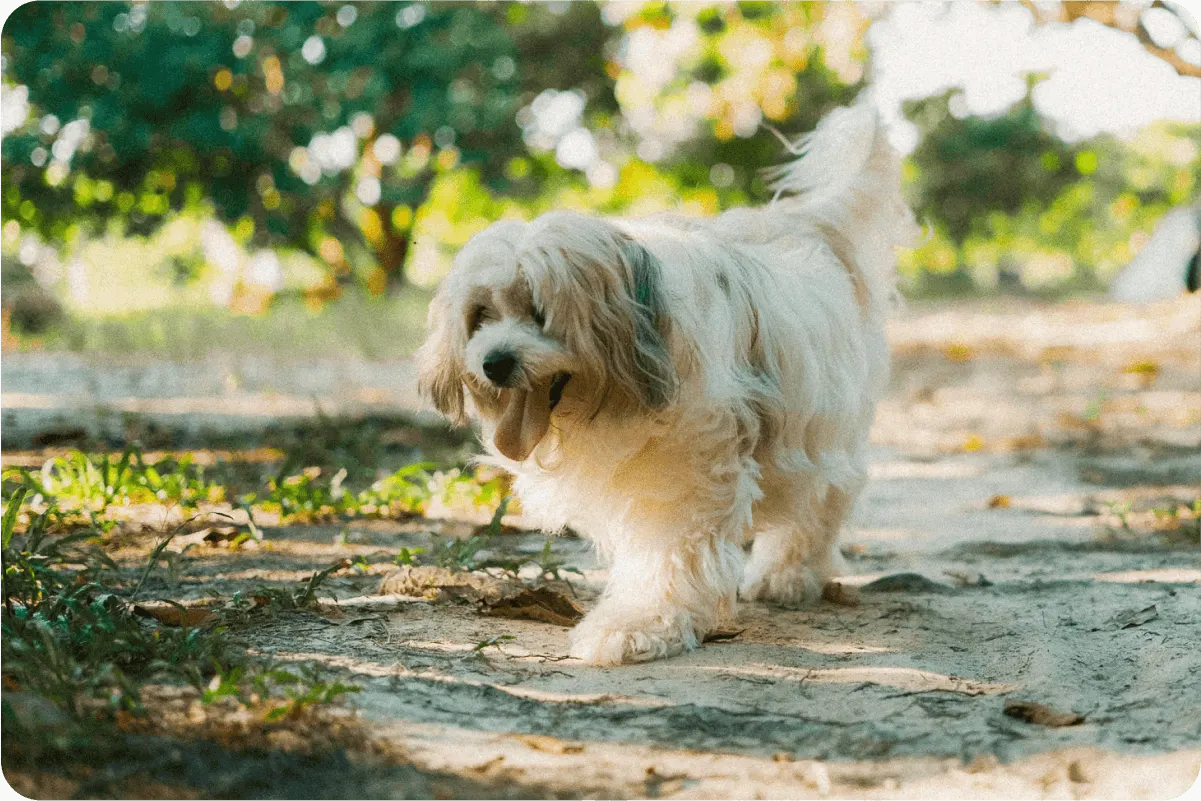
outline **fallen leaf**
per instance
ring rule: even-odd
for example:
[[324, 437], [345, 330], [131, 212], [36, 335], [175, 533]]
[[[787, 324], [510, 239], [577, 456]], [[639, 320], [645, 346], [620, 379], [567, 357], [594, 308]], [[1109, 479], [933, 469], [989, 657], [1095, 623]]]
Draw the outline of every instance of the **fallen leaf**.
[[1153, 604], [1142, 609], [1136, 610], [1130, 610], [1117, 614], [1111, 619], [1110, 623], [1120, 629], [1124, 629], [1136, 627], [1152, 621], [1158, 618], [1158, 613], [1157, 606]]
[[583, 745], [567, 742], [550, 736], [533, 734], [518, 735], [518, 740], [535, 750], [550, 753], [570, 754], [575, 753], [581, 753], [584, 749]]
[[1144, 378], [1149, 382], [1153, 382], [1155, 378], [1159, 375], [1161, 369], [1159, 364], [1153, 361], [1144, 360], [1134, 362], [1126, 365], [1123, 369], [1123, 373], [1138, 375]]
[[710, 632], [704, 636], [702, 642], [714, 642], [731, 640], [736, 638], [743, 633], [745, 629], [737, 630], [717, 630]]
[[860, 599], [858, 591], [853, 587], [837, 582], [827, 582], [822, 589], [822, 599], [827, 602], [839, 605], [853, 607], [859, 605]]
[[1047, 442], [1041, 435], [1035, 434], [1026, 434], [1007, 438], [1005, 440], [1005, 445], [1007, 449], [1015, 451], [1022, 451], [1038, 449], [1046, 446]]
[[1007, 716], [1030, 723], [1052, 727], [1061, 727], [1077, 725], [1084, 721], [1084, 717], [1072, 712], [1063, 712], [1043, 704], [1034, 702], [1013, 700], [1007, 700], [1004, 706], [1003, 713]]
[[481, 611], [484, 615], [514, 619], [534, 620], [566, 627], [570, 627], [583, 616], [583, 612], [567, 597], [546, 587], [522, 589], [514, 595], [487, 602], [481, 603]]
[[972, 774], [988, 773], [995, 770], [1000, 764], [999, 760], [995, 755], [988, 753], [979, 753], [964, 768], [965, 772]]
[[946, 593], [954, 591], [950, 587], [933, 581], [917, 573], [908, 572], [888, 575], [871, 582], [861, 588], [861, 592], [881, 593], [885, 592], [932, 593]]
[[153, 619], [165, 625], [177, 627], [193, 627], [203, 625], [211, 621], [214, 616], [210, 609], [198, 606], [186, 606], [165, 603], [161, 604], [136, 604], [133, 609], [136, 614]]
[[988, 508], [1009, 508], [1011, 505], [1011, 496], [998, 494], [991, 497], [988, 502]]
[[964, 362], [971, 361], [975, 355], [974, 349], [969, 345], [962, 343], [950, 343], [944, 347], [944, 354], [949, 361], [956, 362]]
[[958, 587], [988, 587], [994, 584], [981, 573], [977, 573], [974, 577], [967, 573], [959, 571], [944, 571], [944, 574], [953, 579]]

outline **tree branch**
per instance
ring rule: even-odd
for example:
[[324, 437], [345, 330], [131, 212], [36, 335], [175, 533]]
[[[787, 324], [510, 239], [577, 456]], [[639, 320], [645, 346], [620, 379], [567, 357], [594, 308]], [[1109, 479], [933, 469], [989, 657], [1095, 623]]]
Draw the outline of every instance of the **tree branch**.
[[[1116, 8], [1117, 4], [1110, 2], [1095, 2], [1091, 0], [1065, 0], [1051, 10], [1030, 0], [1021, 0], [1022, 5], [1030, 11], [1037, 25], [1053, 22], [1071, 23], [1084, 17], [1108, 27], [1134, 36], [1147, 52], [1168, 64], [1180, 75], [1188, 77], [1201, 77], [1201, 65], [1194, 64], [1182, 58], [1175, 50], [1158, 46], [1143, 25], [1139, 16], [1124, 20]], [[1175, 12], [1167, 3], [1155, 3], [1156, 7], [1165, 8], [1175, 15]], [[1196, 38], [1182, 19], [1188, 37]]]

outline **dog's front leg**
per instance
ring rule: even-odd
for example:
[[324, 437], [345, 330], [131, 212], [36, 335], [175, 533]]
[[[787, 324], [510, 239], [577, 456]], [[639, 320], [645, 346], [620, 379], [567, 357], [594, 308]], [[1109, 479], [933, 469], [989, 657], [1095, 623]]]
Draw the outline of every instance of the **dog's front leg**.
[[697, 647], [708, 633], [733, 612], [743, 553], [734, 537], [719, 533], [698, 535], [668, 530], [623, 537], [615, 543], [611, 576], [599, 603], [571, 632], [571, 655], [593, 664], [608, 665], [651, 660], [671, 656]]

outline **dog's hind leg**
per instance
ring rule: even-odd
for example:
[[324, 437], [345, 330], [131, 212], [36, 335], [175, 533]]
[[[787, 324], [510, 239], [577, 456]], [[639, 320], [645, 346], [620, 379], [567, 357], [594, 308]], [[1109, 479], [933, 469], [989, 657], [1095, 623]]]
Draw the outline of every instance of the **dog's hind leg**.
[[838, 537], [860, 487], [851, 491], [828, 485], [823, 495], [807, 487], [808, 498], [800, 498], [799, 509], [803, 510], [792, 521], [782, 521], [756, 532], [751, 552], [739, 593], [743, 599], [768, 601], [789, 608], [795, 608], [817, 602], [821, 598], [823, 585], [839, 574], [844, 566], [837, 544]]

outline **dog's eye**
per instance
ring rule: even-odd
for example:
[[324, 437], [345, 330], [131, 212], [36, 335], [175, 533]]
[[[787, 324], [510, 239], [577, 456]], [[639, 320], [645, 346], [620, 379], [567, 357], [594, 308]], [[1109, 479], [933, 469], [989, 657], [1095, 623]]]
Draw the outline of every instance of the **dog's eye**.
[[483, 323], [495, 317], [486, 306], [481, 305], [474, 308], [468, 318], [468, 323], [469, 333], [473, 334], [481, 327]]
[[543, 313], [537, 309], [532, 310], [532, 319], [539, 328], [545, 328], [545, 318]]

